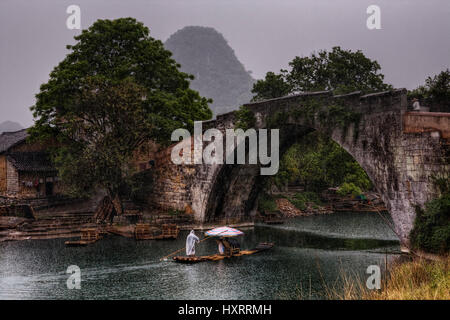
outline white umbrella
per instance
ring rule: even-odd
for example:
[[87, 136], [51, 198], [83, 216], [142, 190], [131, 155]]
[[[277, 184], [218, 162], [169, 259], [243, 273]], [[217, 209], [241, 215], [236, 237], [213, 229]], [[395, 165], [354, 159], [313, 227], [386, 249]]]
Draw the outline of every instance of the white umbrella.
[[220, 227], [212, 229], [206, 232], [205, 231], [205, 235], [210, 236], [217, 236], [230, 237], [242, 235], [245, 234], [241, 231], [230, 227], [224, 226], [225, 227]]

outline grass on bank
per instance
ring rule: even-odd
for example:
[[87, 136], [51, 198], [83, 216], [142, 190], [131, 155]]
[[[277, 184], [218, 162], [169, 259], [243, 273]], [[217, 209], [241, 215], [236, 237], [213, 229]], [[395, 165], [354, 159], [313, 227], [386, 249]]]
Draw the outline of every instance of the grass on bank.
[[325, 286], [326, 298], [334, 300], [450, 300], [450, 255], [439, 261], [431, 261], [419, 258], [409, 262], [397, 263], [391, 266], [388, 277], [382, 283], [382, 288], [379, 290], [371, 290], [367, 289], [365, 281], [341, 272], [341, 282], [338, 287], [334, 286], [333, 287]]

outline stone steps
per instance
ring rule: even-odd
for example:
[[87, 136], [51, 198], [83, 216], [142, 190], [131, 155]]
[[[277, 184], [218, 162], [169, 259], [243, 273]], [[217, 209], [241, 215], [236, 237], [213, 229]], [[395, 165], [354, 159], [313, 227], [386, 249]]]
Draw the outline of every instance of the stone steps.
[[89, 212], [69, 213], [65, 212], [61, 212], [51, 213], [46, 212], [44, 213], [35, 213], [35, 217], [39, 220], [44, 219], [48, 219], [63, 218], [61, 219], [68, 218], [72, 218], [89, 217], [93, 217], [93, 213]]
[[47, 210], [45, 211], [38, 211], [35, 215], [36, 219], [23, 223], [16, 228], [7, 230], [0, 233], [0, 241], [11, 240], [40, 239], [69, 238], [81, 236], [81, 230], [87, 228], [97, 228], [98, 226], [93, 220], [93, 212], [70, 212], [58, 210]]
[[[10, 235], [20, 235], [24, 237], [33, 236], [55, 235], [60, 235], [77, 234], [81, 233], [81, 229], [85, 229], [85, 225], [81, 228], [75, 229], [60, 229], [48, 230], [42, 231], [44, 230], [39, 230], [19, 231], [11, 232]], [[88, 227], [87, 225], [86, 228]]]
[[43, 225], [25, 225], [17, 229], [18, 231], [27, 232], [44, 231], [48, 231], [64, 229], [79, 229], [89, 227], [95, 227], [96, 225], [95, 223], [89, 222], [83, 222], [79, 223], [67, 224]]
[[72, 223], [89, 221], [93, 221], [92, 217], [81, 217], [79, 218], [67, 218], [63, 219], [59, 218], [51, 219], [43, 219], [33, 220], [33, 223], [36, 224], [49, 224], [68, 223]]

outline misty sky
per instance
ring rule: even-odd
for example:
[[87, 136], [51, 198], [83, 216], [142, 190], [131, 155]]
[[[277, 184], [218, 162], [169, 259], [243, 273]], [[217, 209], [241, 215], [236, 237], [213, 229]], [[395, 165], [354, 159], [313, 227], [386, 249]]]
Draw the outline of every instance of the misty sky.
[[[165, 41], [172, 33], [185, 26], [194, 25], [213, 27], [223, 34], [247, 70], [251, 70], [255, 78], [262, 78], [267, 71], [278, 71], [296, 56], [309, 55], [313, 50], [328, 49], [336, 45], [352, 50], [361, 49], [366, 55], [380, 63], [387, 82], [397, 87], [416, 88], [427, 76], [436, 74], [450, 66], [450, 0], [242, 0], [33, 0], [0, 0], [0, 41], [1, 45], [0, 66], [0, 122], [7, 120], [17, 121], [24, 126], [32, 125], [32, 116], [29, 109], [41, 84], [47, 81], [49, 72], [67, 55], [66, 45], [73, 43], [73, 36], [81, 31], [67, 29], [66, 24], [67, 17], [66, 8], [72, 4], [80, 5], [82, 29], [87, 28], [97, 19], [109, 19], [132, 16], [141, 21], [150, 28], [152, 37]], [[366, 7], [376, 3], [381, 9], [381, 30], [368, 30], [366, 26]]]

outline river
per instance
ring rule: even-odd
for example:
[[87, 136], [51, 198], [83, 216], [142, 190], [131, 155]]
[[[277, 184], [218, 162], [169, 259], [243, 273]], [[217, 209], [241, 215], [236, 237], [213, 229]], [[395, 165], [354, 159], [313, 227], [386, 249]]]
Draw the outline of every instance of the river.
[[[366, 278], [366, 270], [369, 265], [384, 266], [385, 252], [400, 251], [398, 239], [376, 213], [336, 213], [328, 215], [294, 218], [281, 225], [258, 225], [253, 228], [243, 229], [245, 236], [239, 238], [242, 248], [253, 248], [257, 243], [267, 241], [275, 242], [276, 246], [271, 250], [259, 254], [234, 258], [216, 262], [206, 262], [190, 265], [178, 264], [169, 260], [160, 262], [160, 258], [175, 250], [183, 247], [187, 233], [181, 233], [177, 241], [137, 241], [116, 236], [109, 236], [87, 247], [65, 247], [64, 239], [10, 242], [0, 243], [0, 299], [297, 299], [301, 293], [308, 298], [324, 298], [324, 283], [328, 286], [339, 285], [340, 274], [345, 273]], [[66, 272], [69, 265], [78, 265], [81, 270], [81, 289], [68, 289], [66, 283], [69, 276]], [[208, 240], [197, 246], [197, 254], [207, 254], [217, 251], [216, 242]], [[389, 259], [396, 255], [388, 255]]]

